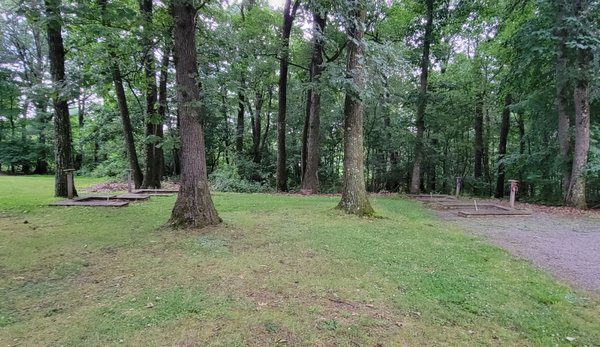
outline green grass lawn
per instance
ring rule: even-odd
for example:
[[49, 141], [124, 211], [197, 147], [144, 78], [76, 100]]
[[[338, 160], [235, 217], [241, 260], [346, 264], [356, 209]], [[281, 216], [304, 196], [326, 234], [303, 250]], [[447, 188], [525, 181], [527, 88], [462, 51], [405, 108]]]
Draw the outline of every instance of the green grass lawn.
[[[592, 346], [600, 343], [600, 308], [598, 296], [571, 289], [503, 251], [461, 231], [453, 229], [414, 202], [395, 197], [373, 197], [373, 205], [381, 219], [361, 219], [333, 210], [339, 198], [278, 195], [215, 193], [214, 199], [224, 224], [197, 232], [172, 231], [164, 228], [175, 198], [158, 198], [124, 208], [46, 207], [52, 199], [52, 177], [4, 177], [0, 178], [0, 346], [306, 346], [535, 345], [540, 346], [563, 345]], [[77, 178], [78, 189], [95, 180]]]

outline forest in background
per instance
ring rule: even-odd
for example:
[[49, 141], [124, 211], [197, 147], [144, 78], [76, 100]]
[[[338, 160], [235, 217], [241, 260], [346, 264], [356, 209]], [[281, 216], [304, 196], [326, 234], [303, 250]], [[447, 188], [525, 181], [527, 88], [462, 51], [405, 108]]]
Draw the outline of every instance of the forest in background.
[[[520, 199], [587, 207], [600, 203], [600, 120], [598, 114], [599, 79], [600, 11], [598, 1], [530, 0], [428, 0], [366, 1], [364, 37], [356, 38], [346, 32], [356, 24], [346, 9], [355, 7], [353, 0], [329, 0], [287, 1], [282, 9], [260, 0], [230, 1], [197, 2], [196, 35], [202, 119], [205, 135], [207, 171], [214, 189], [229, 191], [274, 191], [337, 192], [341, 191], [344, 155], [344, 102], [348, 92], [361, 101], [364, 112], [364, 169], [367, 191], [450, 193], [458, 176], [462, 177], [467, 192], [480, 196], [505, 195], [509, 178], [521, 180]], [[180, 172], [180, 139], [173, 59], [172, 16], [168, 2], [134, 1], [1, 0], [0, 23], [0, 171], [47, 174], [56, 168], [54, 107], [51, 100], [59, 95], [69, 102], [73, 166], [83, 175], [124, 177], [126, 169], [133, 170], [137, 186], [160, 186], [160, 178], [177, 177]], [[64, 43], [65, 81], [59, 85], [53, 83], [47, 27], [59, 22]], [[348, 45], [361, 45], [365, 55], [356, 62], [364, 67], [364, 80], [358, 84], [348, 73]], [[58, 11], [49, 13], [49, 4]]]

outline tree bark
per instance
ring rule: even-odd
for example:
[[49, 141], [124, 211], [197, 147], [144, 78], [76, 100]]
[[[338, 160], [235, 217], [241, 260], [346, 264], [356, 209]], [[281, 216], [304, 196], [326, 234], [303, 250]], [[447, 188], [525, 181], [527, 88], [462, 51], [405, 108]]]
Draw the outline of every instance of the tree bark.
[[[62, 33], [62, 20], [60, 10], [61, 0], [45, 0], [48, 49], [51, 77], [55, 88], [52, 99], [54, 111], [55, 145], [55, 159], [56, 163], [55, 184], [55, 196], [60, 197], [68, 197], [67, 184], [67, 176], [64, 170], [73, 169], [72, 137], [68, 104], [65, 89], [65, 54]], [[74, 194], [77, 195], [75, 187], [73, 187]]]
[[[108, 47], [108, 51], [110, 58], [110, 68], [120, 114], [121, 118], [126, 149], [130, 170], [131, 168], [135, 188], [139, 188], [141, 185], [143, 180], [143, 176], [138, 159], [133, 134], [133, 128], [131, 124], [130, 116], [126, 96], [124, 89], [121, 71], [118, 62], [118, 58], [113, 45], [109, 40]], [[107, 0], [98, 0], [101, 8], [101, 21], [104, 26], [109, 26], [110, 22], [106, 17], [106, 12]]]
[[[432, 192], [436, 192], [437, 186], [437, 162], [434, 160], [429, 160], [429, 164], [427, 166], [428, 170], [427, 171], [428, 182], [427, 187], [427, 191]], [[431, 139], [431, 145], [432, 149], [436, 149], [439, 143], [438, 139], [434, 137], [434, 138]]]
[[421, 175], [424, 152], [424, 138], [425, 124], [424, 120], [427, 101], [427, 92], [428, 82], [429, 62], [430, 48], [432, 40], [433, 24], [433, 0], [426, 0], [426, 21], [422, 54], [419, 93], [417, 102], [416, 121], [416, 128], [417, 128], [413, 167], [410, 188], [410, 194], [419, 194], [421, 186]]
[[244, 91], [245, 87], [245, 79], [242, 73], [240, 80], [240, 88], [238, 91], [238, 111], [236, 127], [236, 153], [241, 154], [243, 150], [244, 125], [245, 105], [245, 95]]
[[291, 0], [286, 0], [283, 12], [283, 24], [281, 38], [281, 50], [278, 89], [278, 101], [277, 134], [277, 158], [276, 181], [276, 190], [284, 192], [288, 190], [287, 181], [287, 169], [286, 146], [285, 134], [286, 128], [287, 96], [287, 87], [289, 59], [289, 42], [293, 21], [301, 0], [296, 0], [292, 9]]
[[223, 118], [224, 126], [223, 137], [222, 137], [224, 145], [224, 155], [226, 164], [230, 164], [230, 157], [229, 153], [230, 149], [230, 139], [229, 120], [227, 108], [227, 91], [225, 87], [222, 87], [220, 92], [221, 100], [221, 104], [220, 111]]
[[143, 179], [143, 175], [139, 163], [137, 155], [133, 133], [133, 128], [131, 124], [130, 116], [123, 84], [121, 72], [117, 60], [116, 54], [111, 54], [112, 61], [111, 72], [121, 119], [130, 169], [131, 169], [135, 188], [139, 188], [141, 186]]
[[590, 83], [587, 71], [592, 58], [592, 53], [587, 49], [578, 49], [577, 67], [578, 71], [574, 93], [575, 112], [576, 116], [575, 127], [575, 142], [570, 184], [566, 199], [566, 203], [571, 206], [583, 209], [587, 208], [586, 195], [586, 169], [590, 144], [590, 118], [589, 87]]
[[342, 198], [337, 207], [351, 214], [370, 216], [374, 214], [367, 195], [365, 184], [363, 157], [364, 153], [363, 140], [363, 105], [360, 94], [365, 88], [363, 45], [364, 25], [367, 11], [363, 8], [358, 8], [354, 11], [356, 17], [351, 20], [348, 34], [350, 38], [347, 50], [347, 65], [346, 72], [354, 84], [354, 88], [346, 91], [344, 111], [344, 142], [343, 179]]
[[590, 119], [589, 96], [589, 82], [581, 80], [577, 82], [574, 95], [576, 115], [575, 134], [575, 143], [571, 175], [571, 179], [566, 201], [568, 205], [583, 209], [587, 208], [586, 195], [586, 184], [585, 169], [587, 164], [590, 139]]
[[[305, 107], [304, 118], [301, 143], [301, 160], [300, 164], [301, 180], [302, 181], [306, 167], [307, 145], [307, 141], [309, 122], [311, 102], [310, 89], [310, 85], [303, 96], [305, 99]], [[311, 84], [310, 68], [309, 71], [309, 76], [308, 83]]]
[[[164, 132], [163, 125], [167, 116], [168, 96], [167, 92], [168, 78], [168, 72], [172, 47], [172, 43], [170, 39], [169, 42], [164, 47], [160, 70], [158, 93], [158, 115], [160, 120], [160, 124], [157, 130], [157, 136], [164, 139]], [[157, 164], [159, 167], [159, 177], [162, 178], [165, 173], [165, 166], [164, 151], [162, 147], [156, 149], [156, 154]], [[169, 36], [172, 32], [172, 28], [167, 31]]]
[[524, 156], [526, 148], [525, 137], [525, 121], [522, 113], [519, 113], [517, 119], [518, 128], [519, 132], [519, 154]]
[[387, 153], [386, 160], [387, 162], [386, 169], [385, 189], [390, 192], [398, 192], [400, 185], [400, 180], [398, 166], [398, 150], [392, 144], [392, 132], [391, 119], [389, 109], [389, 107], [386, 107], [384, 119], [384, 128], [386, 133], [387, 147]]
[[252, 152], [253, 162], [259, 164], [261, 161], [261, 152], [260, 148], [261, 140], [261, 115], [263, 103], [263, 92], [258, 90], [255, 94], [255, 111], [252, 120]]
[[504, 197], [505, 168], [504, 160], [505, 154], [506, 156], [507, 143], [510, 125], [510, 111], [509, 107], [512, 102], [512, 98], [511, 94], [507, 94], [505, 98], [504, 107], [502, 114], [499, 143], [498, 152], [498, 172], [497, 177], [495, 197], [500, 198]]
[[307, 93], [307, 115], [305, 127], [305, 141], [303, 157], [304, 157], [304, 162], [301, 183], [301, 190], [303, 193], [310, 194], [318, 193], [319, 187], [318, 169], [320, 156], [320, 94], [317, 88], [322, 70], [324, 42], [324, 33], [326, 22], [326, 15], [321, 16], [318, 12], [313, 12], [313, 48], [310, 67], [310, 77], [311, 87]]
[[567, 69], [567, 49], [566, 44], [568, 33], [563, 23], [565, 14], [565, 9], [562, 1], [557, 1], [557, 27], [556, 34], [558, 38], [555, 77], [558, 120], [558, 138], [560, 155], [562, 163], [562, 196], [565, 201], [570, 187], [572, 159], [570, 157], [571, 138], [570, 140], [570, 117], [567, 111], [568, 99], [569, 97]]
[[199, 85], [196, 80], [198, 76], [195, 35], [195, 26], [196, 10], [189, 0], [174, 0], [173, 9], [174, 31], [174, 55], [176, 75], [177, 95], [177, 103], [180, 115], [181, 151], [181, 169], [180, 190], [169, 221], [170, 225], [174, 227], [188, 227], [199, 228], [220, 223], [221, 221], [214, 206], [209, 189], [206, 167], [204, 135], [201, 123], [203, 117], [199, 103], [201, 99]]
[[145, 118], [145, 139], [144, 143], [145, 161], [145, 167], [141, 188], [160, 188], [160, 168], [157, 147], [157, 139], [160, 126], [162, 129], [162, 123], [158, 116], [156, 106], [158, 95], [156, 82], [155, 67], [154, 48], [152, 40], [152, 29], [151, 29], [153, 13], [152, 0], [140, 0], [140, 10], [143, 21], [142, 42], [142, 48], [145, 53], [143, 57], [143, 66], [145, 81], [145, 93], [146, 97]]
[[474, 127], [475, 136], [474, 143], [474, 173], [475, 181], [473, 190], [475, 194], [479, 194], [479, 185], [483, 176], [483, 167], [484, 145], [484, 139], [483, 134], [484, 130], [483, 125], [484, 116], [483, 111], [483, 95], [480, 93], [477, 97], [475, 108]]
[[[590, 143], [590, 70], [593, 59], [593, 53], [589, 47], [580, 47], [578, 45], [576, 49], [574, 102], [575, 108], [575, 140], [570, 184], [565, 200], [568, 205], [583, 209], [587, 208], [586, 195], [586, 169], [588, 158]], [[573, 14], [576, 18], [581, 19], [586, 8], [581, 0], [575, 0], [572, 2], [573, 10]]]
[[[79, 94], [77, 100], [77, 108], [78, 128], [81, 133], [85, 123], [85, 118], [84, 120], [86, 105], [86, 100], [87, 98], [85, 94], [85, 90], [80, 89]], [[83, 154], [84, 153], [83, 146], [83, 138], [79, 138], [78, 149], [75, 155], [74, 165], [76, 170], [80, 170], [83, 164], [83, 159], [84, 161]]]
[[261, 147], [261, 157], [262, 155], [263, 157], [267, 150], [267, 142], [269, 131], [271, 124], [271, 114], [272, 106], [273, 92], [272, 87], [268, 87], [268, 102], [266, 115], [265, 130], [262, 138]]

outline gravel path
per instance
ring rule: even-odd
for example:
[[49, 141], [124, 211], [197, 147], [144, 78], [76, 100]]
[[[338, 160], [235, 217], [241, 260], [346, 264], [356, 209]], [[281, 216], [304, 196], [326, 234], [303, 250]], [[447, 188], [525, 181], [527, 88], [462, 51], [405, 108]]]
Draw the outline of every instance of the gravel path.
[[591, 212], [587, 213], [575, 212], [569, 209], [562, 209], [538, 207], [528, 205], [534, 212], [532, 216], [526, 217], [473, 217], [465, 218], [457, 216], [457, 211], [445, 210], [437, 212], [442, 218], [451, 222], [476, 235], [481, 236], [515, 255], [528, 260], [537, 266], [549, 272], [559, 279], [569, 282], [577, 287], [596, 292], [600, 292], [600, 214]]

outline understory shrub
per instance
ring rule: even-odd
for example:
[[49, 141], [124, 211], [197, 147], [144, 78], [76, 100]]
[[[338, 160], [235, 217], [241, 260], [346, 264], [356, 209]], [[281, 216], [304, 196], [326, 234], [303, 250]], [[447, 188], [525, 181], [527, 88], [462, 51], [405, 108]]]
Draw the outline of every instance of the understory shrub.
[[223, 166], [218, 168], [209, 175], [211, 190], [222, 192], [258, 193], [264, 193], [271, 192], [272, 188], [259, 182], [252, 182], [240, 177], [235, 168], [230, 166]]

